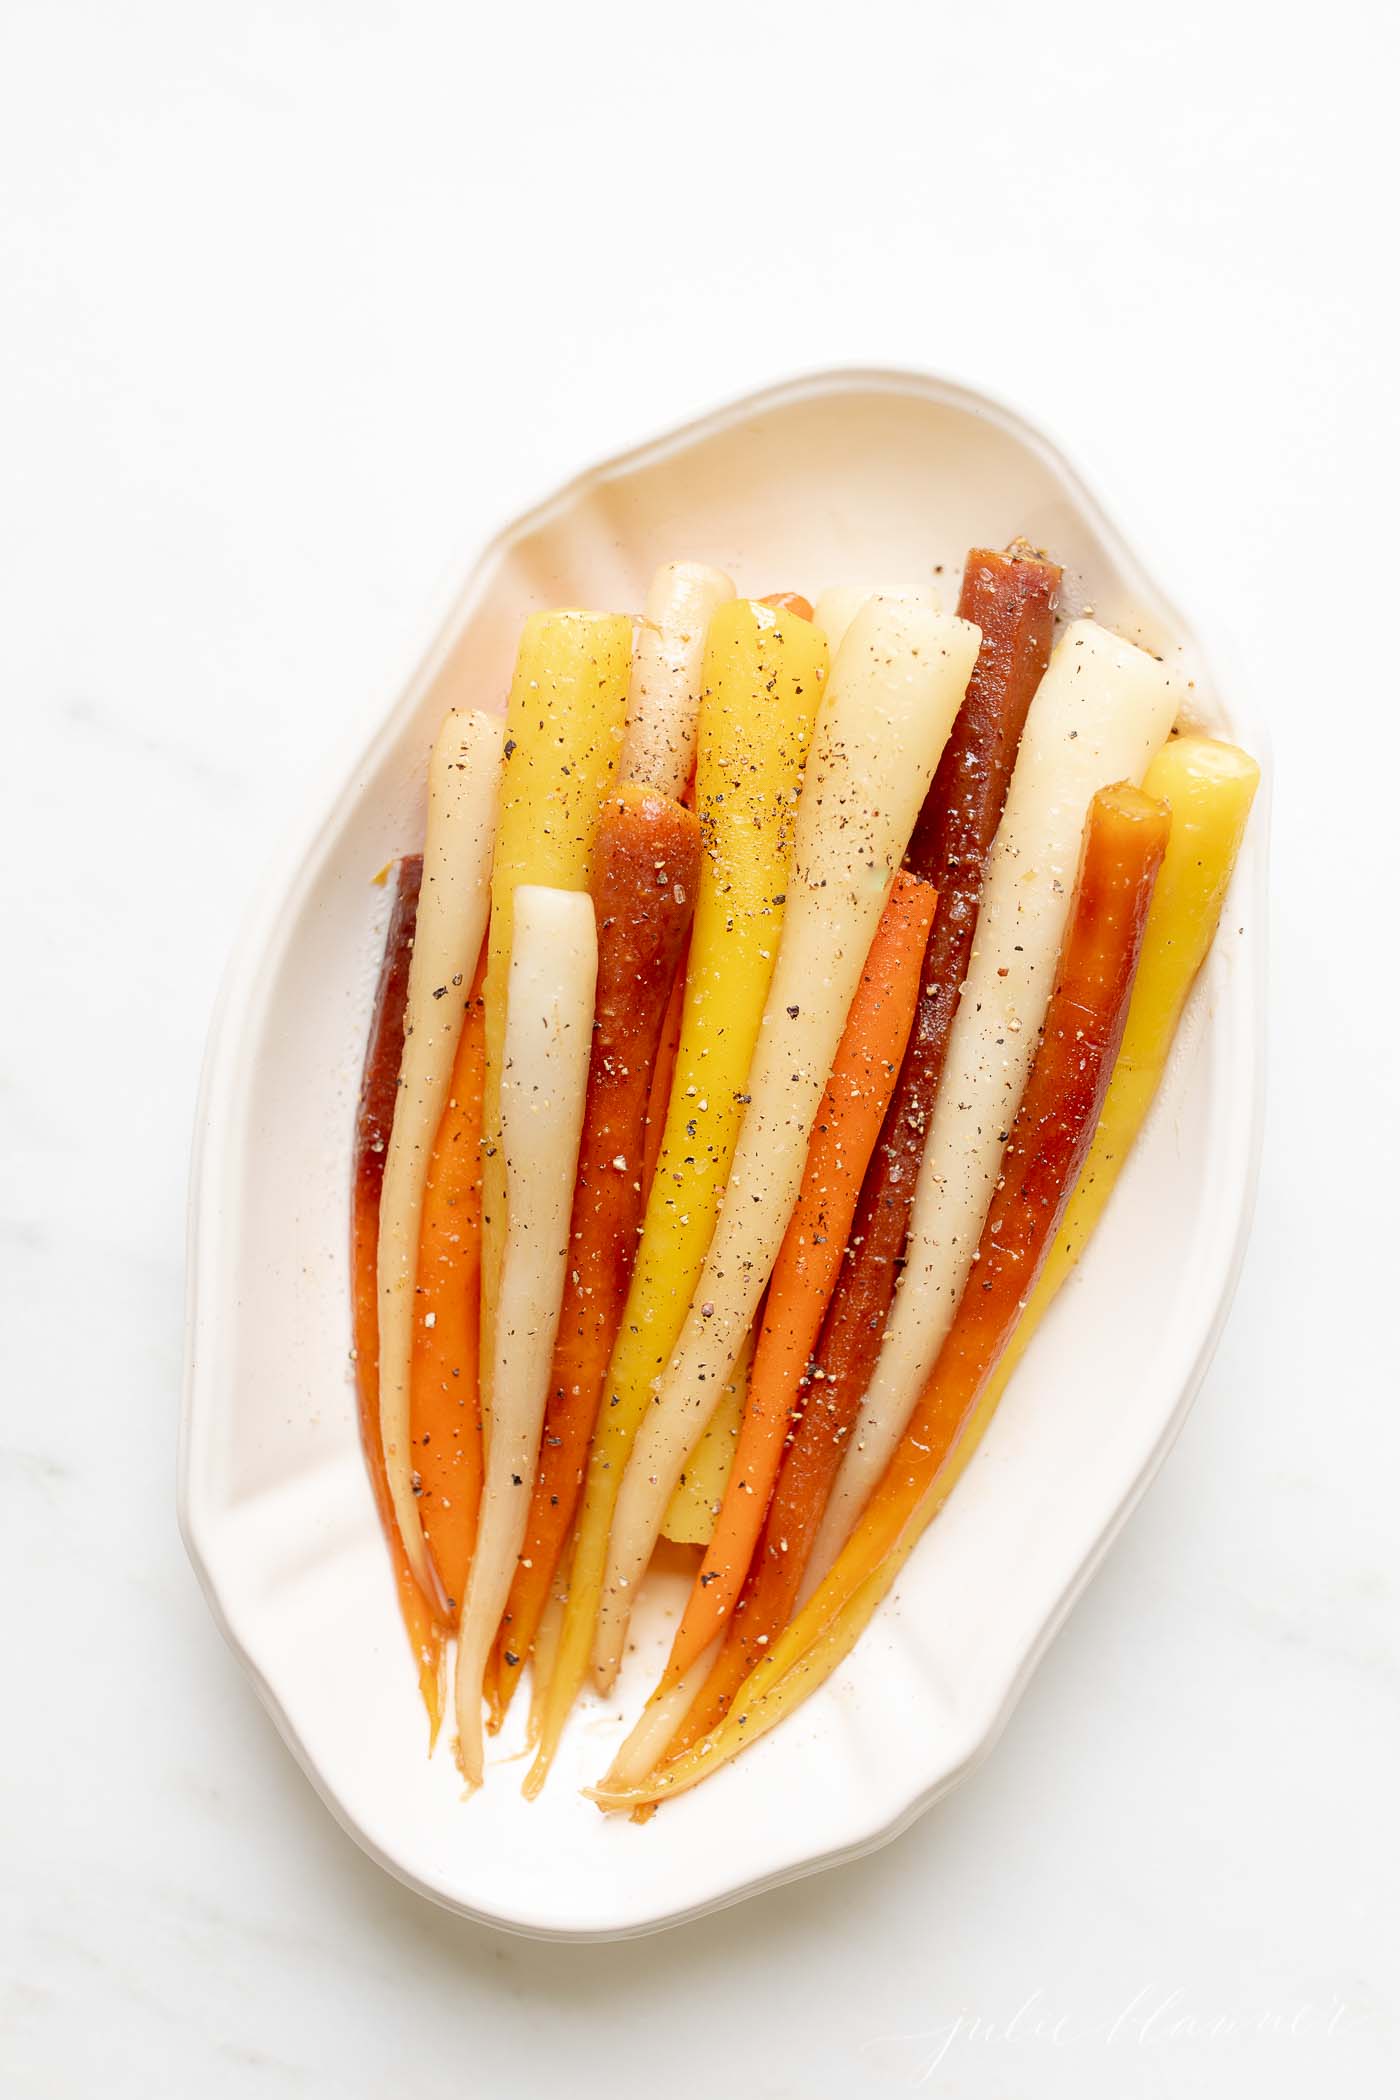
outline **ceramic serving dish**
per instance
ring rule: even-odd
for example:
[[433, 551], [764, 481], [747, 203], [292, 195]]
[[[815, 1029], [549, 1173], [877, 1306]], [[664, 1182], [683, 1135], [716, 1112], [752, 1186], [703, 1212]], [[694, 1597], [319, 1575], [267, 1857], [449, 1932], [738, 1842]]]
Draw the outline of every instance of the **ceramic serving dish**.
[[995, 1739], [1037, 1660], [1178, 1431], [1224, 1322], [1248, 1228], [1259, 1135], [1266, 811], [1257, 810], [1218, 941], [1179, 1038], [1162, 1094], [1086, 1260], [1038, 1334], [971, 1469], [851, 1659], [802, 1711], [723, 1774], [641, 1826], [601, 1816], [578, 1791], [601, 1773], [655, 1675], [680, 1589], [655, 1584], [617, 1700], [580, 1709], [543, 1798], [528, 1806], [520, 1796], [522, 1699], [479, 1796], [465, 1803], [446, 1740], [432, 1759], [358, 1440], [349, 1356], [348, 1209], [353, 1109], [386, 908], [373, 874], [421, 836], [425, 758], [445, 706], [502, 703], [524, 613], [559, 602], [635, 608], [658, 561], [683, 554], [720, 564], [745, 592], [941, 577], [951, 607], [967, 546], [1026, 535], [1066, 564], [1066, 613], [1092, 608], [1106, 624], [1188, 665], [1197, 722], [1260, 750], [1260, 728], [1218, 684], [1201, 646], [1056, 450], [1012, 413], [959, 386], [915, 374], [836, 371], [753, 396], [585, 474], [499, 535], [479, 559], [422, 665], [349, 770], [327, 779], [280, 878], [268, 888], [231, 961], [212, 1035], [197, 1121], [180, 1517], [213, 1611], [327, 1806], [374, 1858], [419, 1891], [467, 1915], [535, 1935], [580, 1938], [639, 1934], [858, 1853], [891, 1836], [963, 1776]]

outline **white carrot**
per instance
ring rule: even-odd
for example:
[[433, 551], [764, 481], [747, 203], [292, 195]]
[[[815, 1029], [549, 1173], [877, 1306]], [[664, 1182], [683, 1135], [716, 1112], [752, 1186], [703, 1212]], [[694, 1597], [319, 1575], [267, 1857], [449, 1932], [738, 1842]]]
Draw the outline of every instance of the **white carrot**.
[[615, 1675], [631, 1604], [681, 1467], [724, 1388], [771, 1271], [799, 1189], [812, 1125], [876, 925], [972, 670], [981, 637], [975, 625], [935, 613], [927, 599], [914, 595], [870, 599], [850, 628], [836, 659], [817, 722], [797, 817], [786, 917], [747, 1089], [750, 1095], [716, 1229], [675, 1350], [639, 1432], [619, 1493], [593, 1657], [595, 1680], [606, 1687]]
[[381, 1438], [391, 1499], [409, 1566], [429, 1599], [438, 1595], [415, 1498], [409, 1432], [410, 1376], [417, 1255], [426, 1175], [487, 921], [503, 732], [502, 718], [476, 711], [452, 711], [442, 725], [430, 759], [422, 878], [406, 1002], [403, 1056], [383, 1180], [377, 1253]]
[[640, 782], [678, 800], [683, 796], [693, 767], [706, 635], [713, 611], [736, 595], [730, 579], [717, 570], [700, 563], [682, 561], [663, 565], [653, 579], [634, 640], [619, 779]]
[[654, 1692], [615, 1756], [602, 1783], [603, 1790], [641, 1785], [661, 1762], [707, 1678], [720, 1649], [719, 1638], [712, 1640], [674, 1685]]
[[481, 1700], [484, 1666], [508, 1594], [524, 1532], [534, 1478], [568, 1252], [568, 1229], [585, 1100], [596, 974], [596, 934], [593, 905], [586, 893], [529, 885], [516, 888], [500, 1093], [506, 1219], [496, 1330], [492, 1422], [478, 1534], [459, 1635], [456, 1689], [460, 1765], [470, 1785], [480, 1784], [483, 1763]]
[[898, 598], [916, 594], [935, 610], [942, 609], [937, 595], [928, 590], [911, 593], [892, 586], [860, 585], [837, 585], [825, 589], [816, 600], [813, 611], [813, 624], [824, 633], [834, 658], [855, 618], [872, 597]]
[[1096, 790], [1123, 780], [1138, 784], [1168, 734], [1182, 694], [1181, 685], [1158, 660], [1085, 618], [1066, 628], [1032, 703], [998, 832], [989, 856], [977, 933], [917, 1184], [902, 1275], [885, 1340], [808, 1563], [804, 1595], [825, 1575], [890, 1458], [939, 1351], [966, 1282], [1044, 1017], [1070, 903], [1087, 810]]

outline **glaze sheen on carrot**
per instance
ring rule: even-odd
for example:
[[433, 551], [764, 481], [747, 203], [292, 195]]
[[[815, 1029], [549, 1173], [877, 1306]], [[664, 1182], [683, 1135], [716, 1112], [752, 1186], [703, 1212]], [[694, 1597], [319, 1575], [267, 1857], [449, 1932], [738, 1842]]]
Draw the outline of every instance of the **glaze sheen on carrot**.
[[483, 1199], [480, 1373], [483, 1419], [489, 1443], [495, 1309], [505, 1232], [504, 1175], [497, 1116], [515, 888], [525, 885], [585, 890], [602, 801], [617, 782], [632, 650], [632, 620], [623, 616], [575, 609], [532, 613], [522, 629], [507, 705], [496, 845], [491, 870], [491, 912], [485, 992], [486, 1064], [483, 1099]]
[[[1257, 764], [1234, 747], [1187, 734], [1165, 745], [1144, 776], [1144, 791], [1168, 803], [1172, 826], [1147, 921], [1123, 1037], [1091, 1145], [1037, 1283], [1002, 1355], [949, 1455], [900, 1538], [898, 1545], [799, 1662], [746, 1709], [745, 1741], [766, 1733], [827, 1680], [852, 1649], [929, 1524], [937, 1517], [962, 1477], [1040, 1320], [1092, 1237], [1160, 1083], [1191, 987], [1210, 950], [1259, 777]], [[656, 1763], [654, 1745], [665, 1737], [665, 1715], [644, 1741], [639, 1728], [632, 1760], [619, 1756], [604, 1785], [632, 1783]]]
[[977, 926], [982, 882], [1032, 698], [1048, 663], [1061, 570], [1051, 562], [974, 549], [968, 557], [958, 610], [983, 633], [967, 694], [910, 842], [906, 865], [937, 888], [940, 903], [925, 958], [911, 1039], [857, 1207], [848, 1259], [842, 1264], [817, 1350], [818, 1378], [785, 1467], [772, 1547], [776, 1561], [769, 1612], [749, 1614], [753, 1627], [769, 1634], [785, 1621], [797, 1594], [814, 1530], [885, 1334], [924, 1146]]
[[654, 1056], [694, 909], [700, 853], [698, 818], [669, 797], [628, 783], [605, 806], [596, 844], [591, 889], [597, 918], [598, 978], [583, 1134], [569, 1235], [569, 1266], [554, 1353], [539, 1462], [521, 1553], [497, 1642], [497, 1684], [504, 1709], [531, 1648], [574, 1517], [598, 1404], [632, 1270], [643, 1206], [640, 1159]]
[[1127, 785], [1100, 790], [1090, 806], [1078, 884], [1046, 1022], [1008, 1143], [973, 1267], [939, 1357], [892, 1460], [856, 1528], [816, 1593], [746, 1680], [721, 1726], [641, 1787], [601, 1798], [605, 1807], [627, 1808], [685, 1790], [743, 1749], [750, 1709], [818, 1644], [901, 1545], [1006, 1349], [1049, 1252], [1092, 1142], [1122, 1039], [1154, 887], [1166, 846], [1171, 818], [1164, 804]]
[[675, 1684], [724, 1625], [746, 1573], [830, 1291], [847, 1242], [856, 1198], [908, 1040], [935, 901], [931, 886], [904, 872], [897, 876], [871, 946], [814, 1126], [799, 1196], [773, 1271], [731, 1472], [715, 1528], [670, 1654], [662, 1689]]
[[843, 1450], [886, 1331], [927, 1131], [976, 929], [982, 880], [1032, 698], [1048, 663], [1061, 570], [1051, 562], [974, 549], [968, 557], [958, 610], [983, 633], [971, 679], [910, 842], [907, 867], [936, 886], [940, 902], [924, 958], [912, 1033], [858, 1203], [815, 1353], [816, 1369], [778, 1475], [740, 1605], [731, 1618], [723, 1648], [683, 1727], [683, 1738], [706, 1733], [792, 1612]]
[[429, 758], [422, 878], [407, 992], [401, 1061], [381, 1195], [378, 1261], [380, 1418], [388, 1483], [406, 1553], [419, 1585], [430, 1591], [435, 1581], [414, 1488], [410, 1430], [410, 1396], [416, 1277], [426, 1171], [445, 1100], [486, 929], [502, 739], [500, 719], [479, 710], [451, 710], [441, 725]]
[[440, 1725], [443, 1630], [434, 1607], [414, 1578], [400, 1537], [388, 1485], [380, 1432], [378, 1378], [378, 1217], [384, 1167], [397, 1090], [409, 972], [422, 870], [421, 855], [410, 855], [399, 861], [394, 896], [372, 1016], [356, 1118], [352, 1203], [352, 1280], [354, 1355], [361, 1436], [377, 1510], [390, 1548], [400, 1609], [412, 1650], [433, 1741]]
[[794, 821], [811, 731], [827, 672], [827, 645], [808, 623], [744, 600], [719, 607], [707, 636], [698, 741], [696, 798], [703, 850], [688, 963], [682, 1031], [660, 1153], [588, 1465], [557, 1658], [541, 1715], [539, 1753], [524, 1786], [531, 1797], [542, 1785], [587, 1666], [596, 1626], [618, 1485], [658, 1372], [664, 1369], [703, 1262], [744, 1113], [745, 1082], [760, 1027], [783, 921]]
[[569, 1231], [586, 1097], [596, 988], [596, 922], [592, 899], [573, 889], [520, 884], [516, 890], [499, 1100], [506, 1224], [498, 1291], [492, 1414], [486, 1450], [477, 1543], [460, 1617], [455, 1680], [458, 1767], [470, 1787], [482, 1783], [484, 1756], [481, 1704], [484, 1674], [524, 1540], [569, 1258]]
[[688, 941], [683, 947], [660, 1030], [648, 1094], [643, 1137], [642, 1197], [644, 1205], [649, 1193], [660, 1154], [683, 1022], [687, 968]]
[[481, 1242], [481, 1140], [484, 1055], [483, 952], [469, 998], [445, 1104], [427, 1169], [419, 1244], [410, 1381], [410, 1435], [415, 1491], [430, 1556], [451, 1620], [459, 1612], [475, 1537], [482, 1481], [482, 1442], [479, 1401], [479, 1322]]
[[[785, 920], [745, 1091], [748, 1098], [708, 1250], [668, 1360], [640, 1420], [616, 1501], [593, 1653], [595, 1683], [606, 1690], [620, 1664], [631, 1608], [681, 1468], [713, 1411], [766, 1287], [799, 1191], [811, 1131], [876, 927], [968, 683], [981, 637], [972, 624], [937, 614], [923, 596], [871, 599], [843, 641], [817, 720], [797, 811]], [[769, 615], [805, 628], [793, 615]]]
[[665, 564], [653, 577], [642, 616], [634, 631], [624, 733], [617, 776], [680, 800], [693, 771], [706, 638], [713, 613], [736, 595], [728, 577], [707, 565], [686, 561]]

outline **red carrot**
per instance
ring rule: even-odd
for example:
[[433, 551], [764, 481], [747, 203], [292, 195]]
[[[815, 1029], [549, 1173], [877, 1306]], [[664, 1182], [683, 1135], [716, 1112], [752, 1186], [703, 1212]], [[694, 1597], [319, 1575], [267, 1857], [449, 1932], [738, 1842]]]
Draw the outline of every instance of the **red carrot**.
[[404, 1551], [390, 1500], [379, 1426], [377, 1280], [378, 1220], [385, 1156], [393, 1118], [403, 1037], [403, 1022], [422, 868], [421, 855], [410, 855], [399, 861], [394, 899], [374, 1005], [358, 1104], [353, 1163], [351, 1268], [354, 1347], [361, 1435], [377, 1509], [390, 1547], [400, 1609], [416, 1662], [419, 1685], [435, 1740], [441, 1717], [440, 1671], [444, 1632], [435, 1608], [416, 1582]]
[[646, 1107], [643, 1148], [642, 1191], [643, 1208], [650, 1189], [661, 1147], [683, 1020], [688, 941], [676, 970], [658, 1041]]

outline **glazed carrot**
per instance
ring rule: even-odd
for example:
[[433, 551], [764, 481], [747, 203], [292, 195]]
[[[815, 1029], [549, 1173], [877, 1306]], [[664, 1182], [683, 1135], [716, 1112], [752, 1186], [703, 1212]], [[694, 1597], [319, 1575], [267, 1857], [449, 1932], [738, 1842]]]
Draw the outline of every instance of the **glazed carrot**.
[[[732, 1466], [741, 1410], [738, 1402], [747, 1385], [748, 1367], [745, 1363], [741, 1380], [738, 1366], [726, 1389], [727, 1396], [693, 1448], [661, 1523], [661, 1537], [682, 1544], [708, 1545]], [[659, 1146], [674, 1059], [674, 1052], [665, 1059], [666, 1088], [652, 1097], [660, 1102], [654, 1130], [649, 1120], [647, 1164], [643, 1179], [644, 1191], [648, 1191]], [[811, 605], [800, 593], [778, 591], [757, 601], [774, 610], [789, 611], [811, 621]], [[678, 1040], [681, 1006], [676, 1003], [675, 1027]]]
[[[812, 614], [813, 622], [826, 636], [834, 656], [852, 622], [872, 596], [899, 595], [898, 587], [890, 585], [838, 585], [827, 589], [819, 595]], [[928, 594], [937, 609], [941, 609], [941, 601], [936, 594]]]
[[661, 1149], [667, 1111], [680, 1042], [684, 1010], [687, 957], [683, 952], [675, 974], [657, 1045], [645, 1115], [643, 1147], [642, 1193], [644, 1205], [649, 1194]]
[[632, 621], [619, 615], [567, 609], [532, 614], [524, 624], [507, 704], [499, 816], [491, 879], [491, 913], [485, 993], [486, 1062], [483, 1095], [482, 1297], [480, 1354], [483, 1419], [488, 1435], [494, 1362], [494, 1312], [505, 1233], [504, 1164], [499, 1145], [498, 1107], [515, 889], [522, 884], [584, 891], [603, 801], [617, 783], [632, 649]]
[[1211, 948], [1259, 780], [1258, 763], [1234, 746], [1188, 733], [1165, 744], [1144, 775], [1143, 791], [1165, 802], [1171, 812], [1171, 831], [1154, 894], [1122, 1044], [1093, 1141], [1052, 1250], [1001, 1363], [977, 1408], [989, 1417], [1046, 1309], [1078, 1260], [1097, 1225], [1159, 1087], [1190, 991]]
[[740, 1351], [720, 1399], [702, 1433], [686, 1459], [666, 1511], [661, 1536], [677, 1545], [705, 1547], [709, 1542], [734, 1463], [757, 1336], [752, 1328]]
[[783, 919], [796, 804], [811, 730], [827, 672], [826, 644], [808, 623], [748, 601], [733, 601], [714, 614], [707, 642], [698, 745], [697, 797], [703, 852], [687, 975], [683, 1026], [660, 1155], [606, 1387], [608, 1396], [591, 1450], [558, 1655], [542, 1716], [539, 1755], [525, 1785], [530, 1794], [541, 1786], [587, 1666], [599, 1604], [611, 1521], [621, 1473], [650, 1398], [652, 1381], [666, 1363], [705, 1255], [742, 1120], [744, 1087], [764, 1008]]
[[667, 1691], [724, 1626], [748, 1566], [838, 1265], [845, 1250], [860, 1183], [878, 1134], [910, 1030], [935, 899], [931, 886], [903, 873], [897, 877], [872, 944], [813, 1130], [799, 1196], [773, 1271], [732, 1470], [717, 1523], [671, 1651], [663, 1682]]
[[818, 715], [797, 812], [786, 918], [745, 1090], [748, 1100], [710, 1244], [660, 1382], [642, 1416], [616, 1502], [593, 1654], [594, 1682], [606, 1690], [617, 1671], [634, 1598], [681, 1467], [712, 1412], [766, 1287], [798, 1194], [810, 1133], [876, 926], [969, 681], [981, 638], [974, 625], [934, 613], [926, 600], [912, 595], [872, 599], [847, 632]]
[[502, 748], [501, 720], [478, 710], [452, 710], [442, 722], [429, 761], [422, 879], [407, 990], [401, 1059], [380, 1202], [378, 1265], [380, 1421], [387, 1477], [403, 1544], [419, 1585], [430, 1591], [434, 1582], [413, 1481], [410, 1441], [410, 1393], [416, 1278], [426, 1173], [434, 1138], [440, 1121], [485, 933]]
[[638, 783], [680, 800], [693, 771], [705, 644], [710, 621], [717, 608], [735, 597], [729, 577], [702, 563], [683, 561], [664, 565], [654, 575], [633, 641], [625, 725], [618, 778]]
[[573, 1521], [602, 1386], [632, 1270], [643, 1203], [638, 1161], [655, 1047], [694, 907], [700, 851], [698, 819], [669, 797], [629, 784], [606, 804], [599, 828], [591, 887], [597, 921], [598, 979], [583, 1131], [569, 1235], [570, 1256], [551, 1372], [542, 1443], [521, 1553], [497, 1639], [495, 1676], [503, 1712], [531, 1647]]
[[750, 1709], [822, 1642], [848, 1607], [873, 1585], [932, 1490], [1006, 1348], [1051, 1247], [1089, 1150], [1121, 1044], [1152, 896], [1171, 821], [1166, 805], [1129, 786], [1100, 789], [1090, 806], [1078, 882], [1047, 1017], [977, 1249], [976, 1262], [942, 1349], [907, 1429], [864, 1514], [823, 1584], [746, 1680], [721, 1726], [643, 1785], [603, 1797], [601, 1805], [618, 1809], [683, 1791], [736, 1755], [749, 1739]]
[[479, 1310], [481, 1218], [481, 1126], [484, 1037], [482, 998], [484, 955], [479, 961], [425, 1183], [415, 1296], [409, 1414], [415, 1488], [428, 1549], [450, 1622], [457, 1619], [475, 1538], [482, 1477], [482, 1444], [479, 1408]]
[[860, 1197], [850, 1239], [852, 1252], [841, 1267], [816, 1353], [819, 1373], [783, 1465], [749, 1594], [732, 1630], [745, 1652], [724, 1657], [724, 1682], [711, 1690], [731, 1692], [793, 1610], [814, 1537], [885, 1334], [927, 1133], [977, 928], [982, 882], [1031, 701], [1048, 662], [1061, 570], [1053, 563], [974, 548], [966, 563], [958, 613], [980, 627], [983, 637], [967, 694], [910, 842], [908, 866], [936, 886], [941, 901], [925, 957], [912, 1035]]
[[498, 1107], [505, 1174], [505, 1234], [499, 1278], [491, 1428], [483, 1479], [479, 1532], [460, 1618], [455, 1684], [458, 1764], [469, 1786], [479, 1785], [483, 1775], [482, 1689], [485, 1666], [511, 1585], [526, 1526], [569, 1256], [569, 1229], [587, 1086], [596, 984], [596, 925], [592, 899], [571, 889], [522, 884], [516, 888]]
[[441, 1667], [444, 1633], [435, 1609], [413, 1576], [399, 1533], [389, 1490], [380, 1433], [378, 1375], [378, 1219], [384, 1167], [398, 1082], [409, 972], [422, 870], [421, 855], [400, 860], [363, 1071], [354, 1145], [351, 1249], [354, 1355], [360, 1430], [376, 1506], [390, 1548], [400, 1608], [416, 1664], [420, 1690], [430, 1720], [430, 1739], [435, 1741], [441, 1718]]

